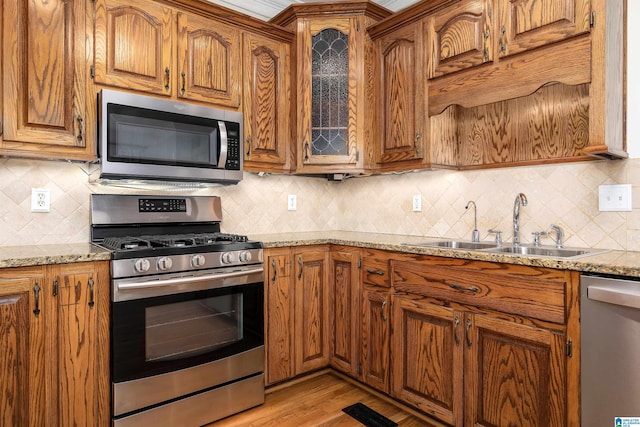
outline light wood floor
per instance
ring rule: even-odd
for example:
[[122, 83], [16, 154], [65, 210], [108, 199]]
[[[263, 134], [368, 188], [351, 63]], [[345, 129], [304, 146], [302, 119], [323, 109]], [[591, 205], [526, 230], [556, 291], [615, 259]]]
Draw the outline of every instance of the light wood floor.
[[264, 405], [257, 407], [208, 425], [208, 427], [263, 427], [267, 426], [290, 427], [304, 427], [327, 426], [362, 427], [361, 423], [342, 412], [343, 408], [355, 403], [361, 402], [390, 419], [398, 423], [399, 427], [439, 427], [441, 424], [431, 424], [402, 410], [394, 405], [355, 385], [329, 372], [316, 376], [267, 394]]

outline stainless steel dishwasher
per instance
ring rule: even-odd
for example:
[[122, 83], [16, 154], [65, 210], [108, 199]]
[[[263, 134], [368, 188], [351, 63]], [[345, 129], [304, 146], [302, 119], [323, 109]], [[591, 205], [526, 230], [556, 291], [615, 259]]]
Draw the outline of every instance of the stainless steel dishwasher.
[[595, 427], [640, 426], [640, 278], [615, 278], [581, 275], [581, 365], [582, 427]]

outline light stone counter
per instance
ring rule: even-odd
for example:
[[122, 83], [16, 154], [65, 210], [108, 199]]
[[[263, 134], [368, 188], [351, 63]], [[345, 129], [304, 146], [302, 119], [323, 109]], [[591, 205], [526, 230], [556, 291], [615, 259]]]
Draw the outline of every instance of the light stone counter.
[[0, 246], [0, 268], [20, 267], [55, 264], [108, 260], [112, 259], [109, 251], [89, 243], [71, 243], [69, 244], [57, 244], [14, 246]]
[[411, 245], [417, 243], [441, 240], [447, 239], [441, 238], [342, 231], [331, 231], [329, 232], [302, 232], [249, 235], [251, 239], [262, 241], [265, 248], [272, 248], [292, 246], [304, 246], [318, 244], [333, 244], [417, 254], [439, 256], [534, 266], [542, 266], [552, 268], [578, 271], [587, 273], [608, 274], [621, 276], [640, 277], [640, 252], [620, 251], [608, 251], [588, 256], [564, 259], [544, 257], [540, 256], [491, 253], [480, 251], [461, 250]]

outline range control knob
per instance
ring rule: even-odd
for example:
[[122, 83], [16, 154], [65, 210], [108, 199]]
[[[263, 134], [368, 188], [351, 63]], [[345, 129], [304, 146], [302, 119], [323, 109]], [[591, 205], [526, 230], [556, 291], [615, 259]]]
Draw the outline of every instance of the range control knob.
[[159, 270], [164, 271], [169, 270], [172, 266], [172, 259], [169, 257], [161, 257], [157, 262], [158, 268]]
[[135, 261], [134, 268], [136, 272], [141, 273], [147, 272], [150, 268], [150, 263], [148, 259], [144, 258]]
[[199, 267], [203, 266], [205, 263], [205, 257], [202, 255], [198, 255], [200, 254], [196, 255], [193, 255], [191, 258], [191, 265], [196, 268]]
[[221, 254], [221, 260], [222, 264], [231, 264], [235, 262], [235, 258], [234, 253], [230, 252], [225, 252]]
[[240, 262], [246, 263], [251, 261], [252, 257], [251, 253], [248, 251], [243, 251], [239, 253], [239, 258]]

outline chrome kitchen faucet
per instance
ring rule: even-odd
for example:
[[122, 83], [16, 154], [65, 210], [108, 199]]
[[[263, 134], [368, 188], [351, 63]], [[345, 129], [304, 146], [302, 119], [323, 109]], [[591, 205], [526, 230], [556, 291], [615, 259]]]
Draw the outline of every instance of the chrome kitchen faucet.
[[519, 193], [515, 200], [514, 204], [513, 217], [513, 246], [520, 246], [519, 224], [520, 206], [527, 206], [528, 202], [527, 198], [523, 193]]
[[466, 204], [465, 209], [468, 210], [471, 204], [472, 206], [473, 204], [474, 212], [474, 228], [472, 234], [472, 242], [479, 242], [479, 232], [477, 228], [477, 207], [474, 201], [470, 201]]

